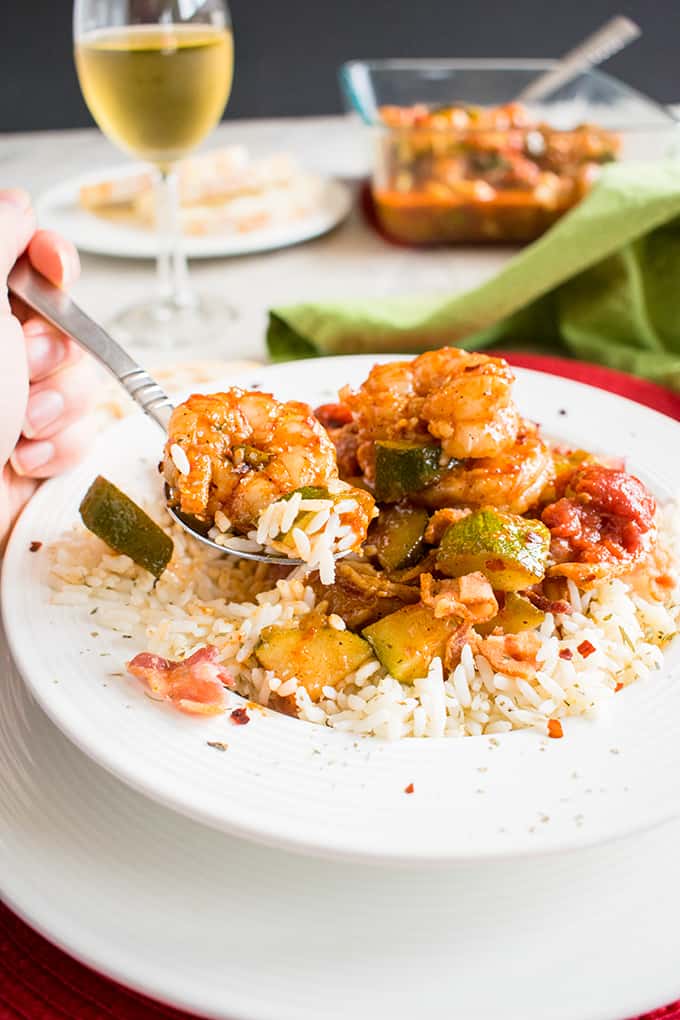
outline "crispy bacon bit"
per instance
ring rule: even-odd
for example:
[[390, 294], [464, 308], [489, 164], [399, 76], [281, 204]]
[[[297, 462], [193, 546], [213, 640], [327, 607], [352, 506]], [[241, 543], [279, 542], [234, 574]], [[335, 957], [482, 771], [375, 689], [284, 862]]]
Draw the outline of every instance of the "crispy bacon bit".
[[516, 634], [494, 635], [478, 640], [477, 644], [479, 652], [486, 658], [495, 671], [529, 680], [535, 676], [537, 668], [536, 656], [541, 645], [541, 639], [535, 631], [524, 631]]
[[404, 793], [407, 794], [413, 794], [414, 792], [414, 785], [411, 781], [404, 789]]
[[548, 736], [555, 739], [563, 737], [563, 729], [560, 721], [555, 719], [549, 719], [547, 724]]
[[595, 646], [588, 640], [586, 639], [577, 646], [577, 650], [581, 655], [582, 657], [586, 658], [592, 654], [596, 651]]
[[224, 712], [224, 687], [233, 687], [234, 683], [231, 677], [218, 661], [219, 650], [212, 645], [200, 649], [186, 660], [174, 661], [146, 652], [136, 655], [127, 665], [128, 672], [145, 683], [152, 695], [160, 700], [167, 700], [184, 713], [198, 715], [214, 715]]
[[319, 406], [315, 409], [314, 414], [318, 421], [326, 428], [339, 428], [349, 423], [354, 419], [350, 409], [347, 405], [340, 403], [328, 403]]
[[43, 543], [40, 541], [34, 540], [30, 542], [29, 551], [31, 552], [35, 552], [39, 551], [42, 547]]
[[244, 707], [238, 707], [230, 713], [231, 722], [237, 725], [247, 725], [250, 721], [250, 717]]
[[430, 573], [423, 573], [420, 577], [421, 602], [433, 608], [435, 618], [441, 618], [451, 616], [458, 617], [461, 621], [479, 623], [492, 619], [498, 613], [498, 604], [488, 579], [480, 572], [474, 572], [455, 579], [448, 579], [441, 581], [435, 581]]
[[454, 633], [448, 640], [445, 649], [443, 662], [444, 668], [447, 672], [452, 671], [458, 664], [460, 660], [463, 648], [471, 639], [471, 623], [465, 622], [458, 627]]
[[207, 741], [207, 746], [222, 752], [226, 751], [228, 748], [228, 744], [224, 742], [220, 741]]
[[624, 685], [622, 682], [617, 682], [614, 689], [616, 693], [623, 689]]
[[470, 509], [456, 508], [443, 508], [436, 511], [430, 519], [424, 535], [425, 542], [432, 545], [437, 545], [440, 541], [444, 533], [450, 525], [456, 523], [463, 518], [467, 516], [472, 512]]
[[570, 648], [565, 648], [560, 650], [559, 657], [564, 660], [569, 660], [573, 659], [573, 652]]
[[527, 598], [535, 607], [544, 612], [549, 612], [555, 614], [570, 614], [572, 611], [571, 603], [564, 599], [552, 600], [539, 592], [529, 589], [518, 593]]

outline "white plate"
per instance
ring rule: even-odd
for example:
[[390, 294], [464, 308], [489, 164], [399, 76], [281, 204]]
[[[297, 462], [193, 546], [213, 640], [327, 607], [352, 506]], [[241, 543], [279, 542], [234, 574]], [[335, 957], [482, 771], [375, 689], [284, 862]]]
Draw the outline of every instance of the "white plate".
[[[224, 1020], [414, 1020], [624, 1020], [680, 996], [677, 950], [679, 824], [605, 847], [568, 855], [440, 868], [389, 868], [316, 860], [248, 844], [203, 827], [146, 800], [97, 767], [66, 740], [35, 705], [4, 655], [0, 639], [0, 895], [33, 925], [79, 959], [127, 985], [200, 1014]], [[210, 752], [219, 766], [229, 753]]]
[[[88, 611], [51, 604], [47, 586], [48, 556], [28, 552], [31, 540], [52, 541], [78, 520], [78, 501], [99, 470], [139, 499], [158, 483], [159, 433], [149, 421], [133, 416], [104, 435], [87, 461], [71, 474], [42, 486], [14, 530], [3, 572], [3, 611], [13, 654], [33, 693], [60, 728], [94, 759], [134, 787], [169, 806], [231, 833], [313, 853], [395, 860], [473, 859], [559, 850], [597, 843], [655, 824], [680, 812], [680, 691], [677, 646], [668, 653], [666, 668], [613, 699], [609, 714], [595, 721], [567, 720], [564, 740], [549, 740], [529, 731], [494, 737], [408, 741], [393, 744], [357, 738], [271, 713], [253, 712], [251, 725], [237, 728], [226, 717], [197, 721], [150, 701], [133, 678], [111, 677], [137, 648], [122, 637], [96, 631]], [[631, 467], [664, 499], [680, 487], [680, 462], [668, 452], [678, 449], [679, 425], [636, 404], [586, 386], [532, 372], [517, 371], [516, 397], [522, 411], [571, 443], [627, 455]], [[243, 376], [243, 385], [262, 384], [284, 399], [303, 396], [313, 403], [328, 400], [341, 382], [359, 383], [376, 359], [370, 356], [307, 361], [271, 367]], [[208, 740], [228, 742], [229, 752], [218, 754], [206, 744]], [[414, 782], [415, 794], [403, 793]]]
[[[82, 209], [78, 203], [79, 187], [110, 178], [120, 178], [146, 169], [142, 164], [106, 168], [69, 179], [45, 191], [36, 201], [36, 209], [41, 227], [57, 231], [70, 239], [80, 250], [97, 254], [128, 258], [155, 258], [158, 252], [157, 239], [153, 231], [113, 222]], [[332, 178], [324, 178], [320, 208], [315, 212], [291, 223], [268, 227], [242, 234], [218, 233], [204, 236], [183, 238], [184, 250], [188, 258], [206, 258], [257, 253], [300, 243], [325, 234], [346, 218], [352, 206], [352, 194], [347, 186]]]

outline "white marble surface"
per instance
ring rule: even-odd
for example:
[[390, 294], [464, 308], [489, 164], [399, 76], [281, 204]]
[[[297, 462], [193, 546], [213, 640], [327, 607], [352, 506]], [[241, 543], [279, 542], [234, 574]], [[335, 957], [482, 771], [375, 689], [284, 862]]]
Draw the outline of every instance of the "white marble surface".
[[[348, 220], [331, 234], [305, 244], [265, 254], [192, 262], [191, 271], [197, 288], [220, 293], [239, 309], [239, 319], [225, 330], [223, 349], [205, 351], [198, 336], [184, 354], [192, 359], [208, 353], [224, 358], [265, 357], [264, 338], [268, 307], [319, 298], [462, 290], [491, 274], [507, 256], [507, 251], [475, 249], [414, 250], [386, 244], [364, 222], [356, 208]], [[293, 152], [308, 167], [356, 182], [370, 171], [371, 141], [365, 129], [348, 116], [287, 119], [224, 122], [208, 141], [208, 148], [241, 141], [258, 154], [283, 149]], [[126, 160], [96, 129], [86, 130], [0, 135], [0, 187], [21, 185], [29, 189], [34, 197], [57, 182], [73, 175]], [[83, 273], [73, 295], [92, 316], [105, 323], [117, 310], [146, 296], [153, 285], [153, 265], [149, 262], [82, 255]], [[155, 364], [167, 360], [161, 350], [144, 360]]]

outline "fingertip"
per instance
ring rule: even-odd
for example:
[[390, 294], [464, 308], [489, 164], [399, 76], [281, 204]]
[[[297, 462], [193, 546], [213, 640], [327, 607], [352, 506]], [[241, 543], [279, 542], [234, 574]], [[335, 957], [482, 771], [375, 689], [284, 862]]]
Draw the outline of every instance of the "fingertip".
[[27, 212], [31, 206], [31, 198], [29, 192], [22, 188], [9, 188], [7, 189], [0, 189], [0, 203], [5, 203], [13, 206], [22, 212]]
[[33, 236], [28, 247], [29, 257], [34, 267], [54, 285], [67, 288], [74, 284], [80, 275], [80, 265], [78, 253], [74, 245], [69, 241], [53, 231], [45, 230], [38, 230]]
[[[26, 248], [35, 228], [35, 218], [31, 206], [30, 195], [22, 189], [5, 189], [0, 191], [0, 236], [3, 242], [0, 254], [0, 277], [5, 278], [16, 260]], [[2, 304], [6, 305], [6, 296], [3, 296]]]

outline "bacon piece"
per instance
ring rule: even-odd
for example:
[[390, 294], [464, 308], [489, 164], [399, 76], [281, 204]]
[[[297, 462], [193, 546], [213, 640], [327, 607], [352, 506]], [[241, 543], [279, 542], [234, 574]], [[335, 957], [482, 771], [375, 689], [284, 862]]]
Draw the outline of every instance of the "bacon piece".
[[494, 670], [509, 676], [531, 679], [535, 675], [537, 668], [537, 653], [541, 645], [541, 639], [535, 631], [524, 631], [516, 634], [498, 635], [492, 635], [484, 639], [478, 639], [477, 644], [478, 650], [488, 661]]
[[182, 712], [197, 715], [214, 715], [224, 712], [224, 687], [234, 687], [234, 682], [230, 675], [218, 662], [219, 650], [210, 645], [200, 649], [187, 659], [175, 661], [147, 652], [139, 653], [127, 665], [128, 672], [145, 683], [152, 694], [157, 698], [169, 701]]
[[544, 612], [549, 612], [555, 614], [570, 614], [572, 611], [571, 603], [564, 599], [552, 600], [541, 593], [530, 589], [518, 592], [535, 606], [535, 607]]
[[430, 519], [424, 535], [424, 540], [431, 545], [435, 545], [439, 543], [444, 533], [450, 525], [456, 523], [463, 518], [467, 516], [472, 512], [470, 509], [458, 508], [443, 508], [436, 511]]
[[456, 630], [448, 640], [445, 649], [443, 663], [445, 670], [448, 672], [452, 671], [459, 663], [464, 646], [473, 640], [473, 634], [470, 622], [463, 622]]
[[448, 579], [441, 581], [435, 581], [431, 574], [423, 573], [420, 578], [421, 602], [433, 608], [435, 617], [440, 618], [451, 616], [457, 617], [466, 622], [479, 623], [492, 619], [498, 612], [498, 604], [488, 580], [482, 572], [474, 572], [455, 579]]

